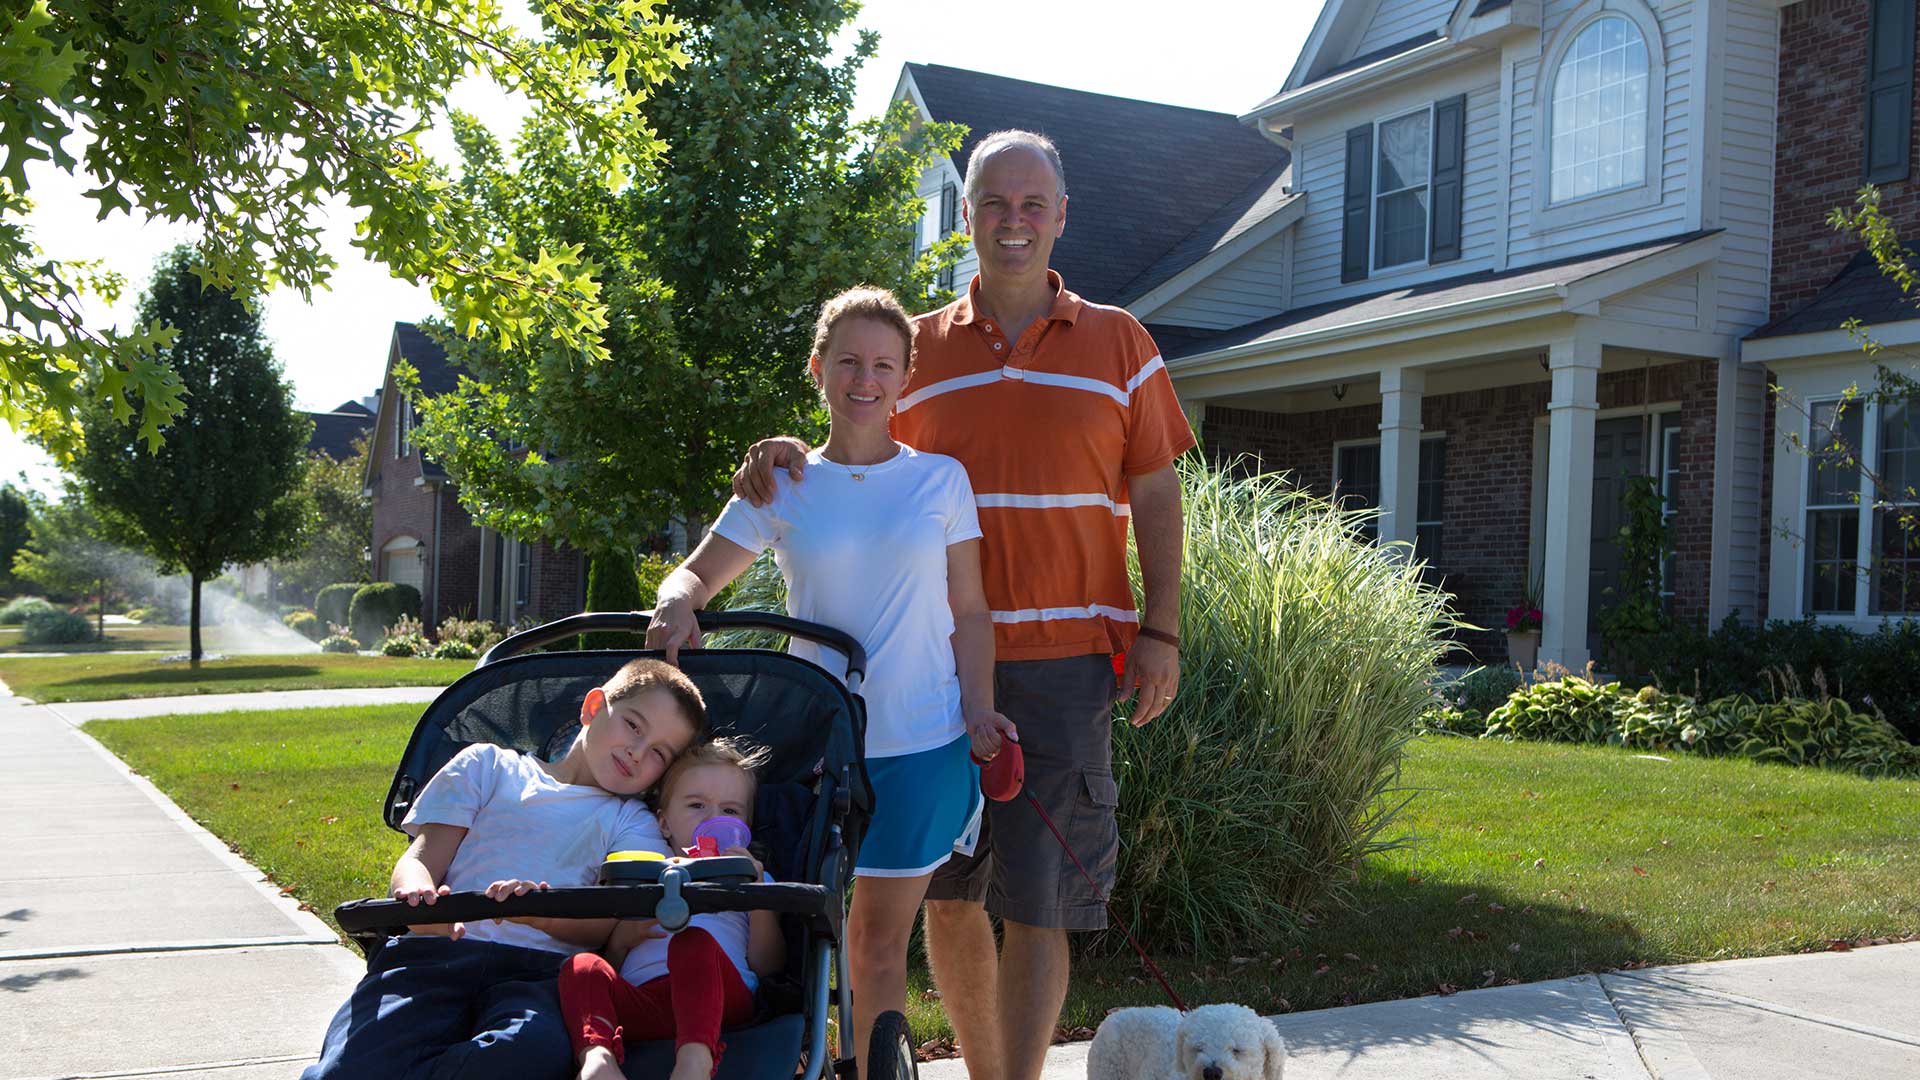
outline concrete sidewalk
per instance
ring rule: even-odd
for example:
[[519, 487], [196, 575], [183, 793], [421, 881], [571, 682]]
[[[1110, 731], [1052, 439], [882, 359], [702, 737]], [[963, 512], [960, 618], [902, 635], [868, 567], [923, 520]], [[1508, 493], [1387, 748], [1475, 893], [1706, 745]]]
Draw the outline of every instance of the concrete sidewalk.
[[0, 1033], [0, 1078], [164, 1076], [197, 1080], [260, 1080], [293, 1076], [316, 1054], [326, 1022], [365, 968], [320, 919], [299, 907], [74, 725], [84, 719], [240, 708], [274, 708], [426, 700], [438, 691], [426, 689], [203, 696], [49, 707], [0, 696], [0, 836], [7, 867], [0, 879], [0, 991], [7, 1021]]
[[[331, 932], [74, 726], [88, 719], [188, 712], [430, 700], [438, 691], [424, 688], [208, 696], [48, 706], [0, 696], [0, 846], [9, 856], [0, 884], [0, 984], [8, 1022], [0, 1033], [0, 1079], [155, 1076], [201, 1080], [261, 1080], [294, 1076], [315, 1055], [325, 1023], [364, 969], [356, 952], [339, 945]], [[1652, 969], [1285, 1015], [1274, 1019], [1289, 1044], [1288, 1080], [1457, 1080], [1492, 1077], [1538, 1080], [1871, 1080], [1920, 1077], [1920, 943], [1854, 951]], [[1046, 1080], [1084, 1077], [1087, 1043], [1057, 1046], [1049, 1056]], [[926, 1080], [957, 1080], [966, 1073], [958, 1060], [922, 1065]]]
[[[1614, 973], [1278, 1016], [1273, 1019], [1288, 1044], [1287, 1080], [1480, 1080], [1908, 1080], [1920, 1076], [1920, 942], [1846, 952], [1750, 959]], [[1078, 1080], [1085, 1076], [1087, 1043], [1059, 1045], [1050, 1052], [1043, 1080]], [[923, 1080], [958, 1080], [967, 1074], [958, 1060], [922, 1065]]]

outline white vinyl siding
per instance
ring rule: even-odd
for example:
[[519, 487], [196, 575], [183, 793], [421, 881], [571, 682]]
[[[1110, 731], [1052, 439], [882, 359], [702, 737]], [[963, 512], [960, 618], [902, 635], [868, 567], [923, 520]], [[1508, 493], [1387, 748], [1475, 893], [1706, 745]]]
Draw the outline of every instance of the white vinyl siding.
[[1349, 58], [1366, 54], [1404, 41], [1426, 31], [1442, 29], [1448, 19], [1457, 0], [1379, 0], [1366, 28], [1348, 54]]
[[1754, 0], [1736, 0], [1727, 6], [1720, 77], [1721, 129], [1716, 138], [1719, 151], [1719, 221], [1728, 232], [1716, 268], [1719, 308], [1712, 328], [1718, 333], [1743, 335], [1767, 320], [1775, 149], [1779, 16], [1772, 7]]
[[1152, 314], [1151, 322], [1211, 329], [1226, 329], [1284, 312], [1287, 278], [1294, 228], [1288, 228], [1250, 250]]
[[1693, 330], [1698, 328], [1699, 314], [1699, 280], [1696, 271], [1603, 301], [1600, 306], [1601, 316], [1634, 323], [1670, 329]]

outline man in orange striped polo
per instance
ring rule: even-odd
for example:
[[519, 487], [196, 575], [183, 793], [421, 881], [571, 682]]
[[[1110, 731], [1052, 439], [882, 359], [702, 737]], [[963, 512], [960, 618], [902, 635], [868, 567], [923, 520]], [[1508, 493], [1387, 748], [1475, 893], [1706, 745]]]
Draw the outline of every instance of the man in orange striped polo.
[[[979, 274], [961, 299], [915, 320], [915, 360], [893, 422], [893, 436], [912, 447], [957, 458], [967, 470], [979, 506], [985, 590], [996, 630], [996, 707], [1013, 722], [1026, 760], [1026, 784], [1098, 883], [1091, 887], [1025, 798], [990, 804], [977, 843], [936, 870], [927, 894], [926, 938], [934, 975], [972, 1078], [1038, 1078], [1069, 983], [1067, 931], [1104, 928], [1118, 849], [1109, 724], [1114, 699], [1139, 694], [1132, 723], [1145, 724], [1167, 708], [1177, 689], [1182, 507], [1173, 460], [1195, 443], [1151, 337], [1126, 310], [1082, 300], [1047, 266], [1066, 221], [1065, 177], [1056, 149], [1043, 135], [1003, 130], [980, 140], [968, 161], [963, 211], [979, 260]], [[772, 493], [775, 467], [798, 469], [797, 442], [771, 439], [755, 446], [734, 485], [756, 504]], [[1142, 571], [1146, 610], [1135, 611], [1125, 569], [1130, 520]], [[1005, 941], [998, 955], [988, 912], [1001, 917]], [[1125, 654], [1117, 690], [1112, 657]]]

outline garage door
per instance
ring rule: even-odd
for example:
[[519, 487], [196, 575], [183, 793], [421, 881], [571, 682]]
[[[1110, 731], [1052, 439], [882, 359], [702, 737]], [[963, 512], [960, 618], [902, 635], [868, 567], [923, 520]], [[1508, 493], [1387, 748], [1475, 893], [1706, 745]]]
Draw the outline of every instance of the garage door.
[[417, 541], [391, 543], [385, 551], [386, 563], [385, 580], [411, 586], [418, 590], [423, 588], [424, 572], [421, 548]]

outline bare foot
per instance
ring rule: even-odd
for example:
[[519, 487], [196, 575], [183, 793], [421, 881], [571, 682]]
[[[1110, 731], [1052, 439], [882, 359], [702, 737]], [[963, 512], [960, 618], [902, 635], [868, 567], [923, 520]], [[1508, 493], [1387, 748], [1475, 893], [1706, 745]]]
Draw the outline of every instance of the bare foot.
[[710, 1080], [715, 1066], [713, 1056], [708, 1047], [698, 1044], [690, 1043], [681, 1047], [677, 1053], [674, 1068], [670, 1080]]
[[581, 1067], [578, 1080], [624, 1080], [624, 1075], [611, 1050], [601, 1046], [590, 1046], [581, 1056]]

